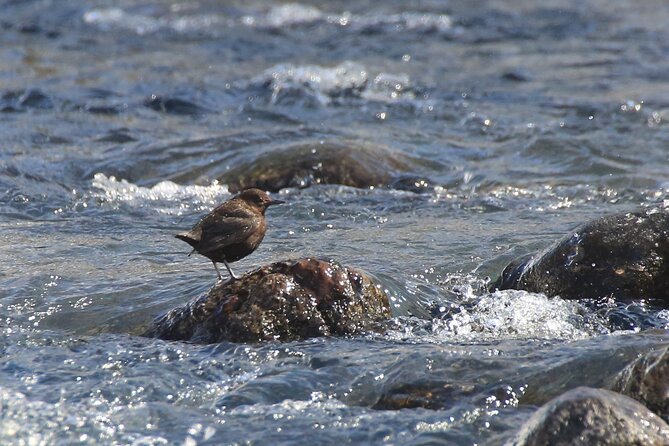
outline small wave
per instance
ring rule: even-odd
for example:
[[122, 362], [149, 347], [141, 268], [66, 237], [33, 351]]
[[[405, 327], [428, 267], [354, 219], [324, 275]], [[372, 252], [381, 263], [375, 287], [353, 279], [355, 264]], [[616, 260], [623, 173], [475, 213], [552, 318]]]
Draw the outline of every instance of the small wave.
[[[272, 7], [262, 19], [261, 22], [264, 26], [279, 28], [286, 26], [313, 22], [324, 19], [325, 15], [318, 9], [312, 6], [304, 5], [292, 3]], [[246, 24], [255, 24], [256, 20], [251, 16], [246, 16], [242, 22]]]
[[629, 204], [649, 208], [669, 209], [669, 188], [664, 185], [658, 189], [636, 190], [603, 185], [580, 184], [576, 185], [559, 185], [539, 184], [517, 185], [508, 184], [489, 186], [468, 181], [469, 172], [464, 172], [462, 184], [457, 188], [451, 188], [436, 186], [431, 198], [432, 202], [448, 202], [463, 203], [464, 208], [481, 208], [487, 210], [526, 209], [538, 212], [550, 212], [564, 209], [590, 206], [594, 204], [617, 205]]
[[161, 16], [157, 17], [127, 12], [122, 9], [114, 7], [110, 8], [91, 9], [83, 14], [83, 21], [88, 24], [96, 26], [106, 31], [114, 29], [126, 29], [131, 30], [140, 35], [150, 34], [165, 30], [170, 30], [182, 33], [233, 24], [234, 22], [220, 15], [214, 14], [208, 14], [185, 16]]
[[415, 98], [409, 77], [405, 74], [380, 73], [372, 77], [367, 69], [361, 65], [350, 61], [346, 61], [330, 68], [316, 65], [302, 65], [282, 64], [271, 67], [250, 81], [252, 85], [266, 86], [272, 92], [269, 102], [273, 104], [285, 102], [300, 96], [307, 96], [320, 106], [324, 106], [339, 98], [348, 97], [358, 97], [369, 101], [386, 102]]
[[586, 204], [592, 202], [606, 202], [614, 204], [618, 202], [624, 193], [613, 188], [587, 185], [565, 186], [555, 186], [543, 184], [545, 185], [533, 185], [525, 187], [507, 186], [497, 187], [489, 191], [489, 195], [494, 198], [514, 201], [532, 199], [529, 203], [541, 203], [534, 209], [538, 211], [552, 211]]
[[0, 444], [11, 444], [41, 445], [46, 444], [93, 444], [96, 437], [103, 438], [116, 437], [122, 443], [131, 444], [165, 444], [167, 439], [154, 435], [143, 436], [125, 432], [115, 424], [114, 417], [118, 415], [118, 406], [101, 411], [94, 403], [85, 407], [81, 403], [66, 401], [54, 403], [42, 401], [27, 396], [20, 392], [0, 387], [0, 406], [3, 410], [3, 416], [0, 422]]
[[439, 14], [415, 12], [404, 12], [397, 14], [368, 14], [358, 15], [345, 12], [340, 14], [326, 13], [312, 6], [294, 3], [271, 7], [265, 14], [248, 15], [243, 18], [242, 23], [249, 26], [279, 28], [301, 24], [313, 24], [319, 22], [324, 22], [337, 26], [350, 28], [356, 31], [368, 31], [372, 30], [381, 31], [387, 28], [391, 31], [412, 30], [410, 31], [428, 32], [432, 31], [441, 32], [452, 31], [453, 23], [451, 17], [445, 14]]
[[366, 99], [381, 102], [390, 102], [399, 99], [414, 99], [415, 95], [411, 88], [409, 76], [405, 74], [379, 73], [373, 80], [367, 89], [364, 90], [361, 96]]
[[360, 16], [355, 16], [351, 17], [350, 21], [353, 25], [357, 24], [362, 27], [386, 26], [390, 25], [400, 29], [426, 32], [430, 31], [443, 32], [447, 32], [452, 30], [452, 20], [449, 15], [443, 14], [420, 13], [414, 12], [405, 12], [400, 14]]
[[99, 190], [94, 196], [107, 202], [114, 203], [127, 203], [138, 206], [143, 206], [150, 202], [152, 207], [158, 204], [156, 208], [159, 212], [172, 215], [180, 215], [186, 210], [194, 208], [198, 210], [207, 209], [221, 201], [229, 194], [227, 186], [221, 185], [216, 181], [208, 186], [188, 185], [184, 186], [168, 181], [162, 181], [151, 187], [141, 187], [122, 179], [118, 180], [113, 176], [108, 177], [102, 173], [96, 173], [92, 181], [92, 186]]
[[368, 73], [362, 65], [348, 61], [333, 67], [324, 67], [315, 65], [297, 66], [290, 64], [277, 65], [266, 70], [259, 76], [252, 80], [253, 84], [267, 85], [272, 93], [270, 103], [277, 103], [289, 92], [299, 90], [311, 96], [321, 105], [327, 105], [333, 97], [342, 95], [347, 92], [351, 94], [364, 88], [368, 80]]
[[117, 7], [91, 9], [83, 14], [83, 21], [106, 31], [117, 29], [129, 29], [140, 35], [144, 35], [166, 30], [182, 33], [196, 32], [206, 30], [217, 34], [221, 27], [245, 26], [273, 30], [303, 25], [324, 24], [347, 28], [357, 32], [396, 32], [403, 31], [432, 32], [451, 32], [453, 28], [452, 20], [449, 15], [417, 12], [404, 12], [396, 14], [370, 14], [356, 15], [345, 12], [340, 14], [324, 12], [313, 6], [296, 3], [289, 3], [272, 7], [264, 11], [254, 11], [238, 17], [213, 12], [185, 15], [181, 10], [165, 11], [152, 15], [131, 12]]

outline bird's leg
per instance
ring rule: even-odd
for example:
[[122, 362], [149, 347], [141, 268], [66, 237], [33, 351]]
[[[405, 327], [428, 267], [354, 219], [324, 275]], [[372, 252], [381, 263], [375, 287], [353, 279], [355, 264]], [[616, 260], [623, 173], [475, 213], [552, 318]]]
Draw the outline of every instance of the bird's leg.
[[225, 259], [223, 261], [231, 277], [230, 276], [230, 281], [237, 280], [238, 278], [239, 277], [235, 276], [233, 272]]
[[212, 262], [214, 266], [218, 276], [218, 280], [221, 281], [223, 280], [222, 276], [216, 264], [216, 262], [212, 261]]

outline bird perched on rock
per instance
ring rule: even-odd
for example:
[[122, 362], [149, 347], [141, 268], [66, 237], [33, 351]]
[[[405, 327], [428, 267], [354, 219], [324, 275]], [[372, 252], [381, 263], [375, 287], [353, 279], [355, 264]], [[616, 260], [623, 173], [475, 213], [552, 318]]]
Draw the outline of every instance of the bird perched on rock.
[[272, 200], [263, 190], [252, 188], [244, 191], [218, 206], [206, 215], [187, 232], [176, 234], [175, 237], [186, 242], [192, 246], [193, 250], [189, 255], [196, 252], [210, 259], [215, 267], [219, 280], [223, 280], [221, 274], [216, 264], [219, 261], [224, 263], [230, 275], [229, 281], [237, 279], [230, 267], [229, 264], [245, 257], [254, 252], [263, 239], [266, 232], [266, 226], [265, 211], [269, 206], [284, 203], [280, 200]]

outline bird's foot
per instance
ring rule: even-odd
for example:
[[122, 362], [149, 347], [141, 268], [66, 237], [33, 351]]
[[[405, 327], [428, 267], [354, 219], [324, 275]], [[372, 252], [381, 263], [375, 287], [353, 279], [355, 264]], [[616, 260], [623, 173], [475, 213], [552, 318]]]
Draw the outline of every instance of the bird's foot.
[[219, 276], [217, 283], [218, 284], [222, 285], [226, 285], [235, 281], [239, 279], [238, 277], [234, 276], [232, 276], [225, 280], [221, 277]]

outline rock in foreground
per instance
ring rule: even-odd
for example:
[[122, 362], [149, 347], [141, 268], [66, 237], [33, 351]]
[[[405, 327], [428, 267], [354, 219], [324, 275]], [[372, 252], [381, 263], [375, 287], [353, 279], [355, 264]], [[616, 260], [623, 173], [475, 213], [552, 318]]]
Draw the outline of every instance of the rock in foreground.
[[649, 213], [640, 212], [608, 216], [590, 222], [576, 229], [570, 234], [541, 253], [524, 257], [513, 262], [506, 267], [498, 280], [493, 285], [492, 289], [517, 289], [570, 299], [612, 297], [618, 300], [634, 300], [643, 298], [660, 300], [669, 306], [669, 214], [663, 212]]
[[352, 334], [373, 329], [376, 323], [391, 317], [389, 301], [382, 288], [361, 272], [334, 262], [307, 258], [302, 260], [277, 262], [257, 269], [230, 283], [218, 283], [206, 294], [181, 307], [172, 310], [157, 319], [145, 335], [162, 339], [209, 343], [224, 341], [241, 342], [253, 342], [271, 340], [291, 340], [322, 336]]
[[636, 445], [640, 446], [663, 445], [669, 444], [669, 426], [659, 417], [633, 399], [607, 390], [580, 387], [571, 390], [550, 401], [536, 411], [523, 426], [512, 445], [517, 446], [542, 446], [546, 445], [583, 446], [597, 445], [620, 446]]
[[656, 413], [663, 417], [669, 417], [669, 348], [650, 352], [635, 361], [623, 370], [616, 378], [613, 387], [614, 391], [621, 393], [641, 402]]

